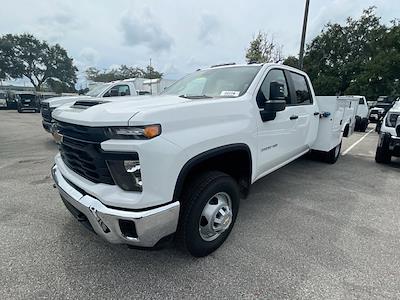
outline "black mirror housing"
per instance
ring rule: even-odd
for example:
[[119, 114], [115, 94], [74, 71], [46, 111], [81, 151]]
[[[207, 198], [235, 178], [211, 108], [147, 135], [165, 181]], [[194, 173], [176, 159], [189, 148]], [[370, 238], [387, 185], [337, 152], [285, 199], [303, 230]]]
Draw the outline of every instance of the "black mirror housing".
[[269, 100], [264, 103], [264, 110], [268, 112], [276, 112], [283, 111], [286, 107], [286, 101], [284, 100]]
[[284, 89], [284, 84], [279, 82], [278, 82], [275, 81], [270, 83], [270, 95], [269, 100], [285, 100]]

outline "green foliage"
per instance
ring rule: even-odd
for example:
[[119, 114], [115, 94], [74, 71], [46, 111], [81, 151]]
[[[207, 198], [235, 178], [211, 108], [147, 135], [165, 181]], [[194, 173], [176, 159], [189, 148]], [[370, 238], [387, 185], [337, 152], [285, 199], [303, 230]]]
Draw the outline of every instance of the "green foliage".
[[376, 99], [380, 95], [392, 95], [398, 92], [399, 84], [398, 85], [400, 62], [400, 28], [398, 22], [393, 21], [389, 27], [381, 23], [380, 18], [375, 15], [375, 6], [365, 10], [359, 19], [347, 18], [345, 25], [335, 24], [327, 24], [324, 29], [308, 46], [304, 61], [304, 69], [309, 74], [318, 95], [350, 94], [361, 94], [372, 100]]
[[291, 67], [298, 68], [299, 66], [299, 59], [297, 57], [293, 56], [288, 56], [283, 62], [284, 65], [291, 66]]
[[267, 34], [260, 31], [254, 39], [250, 43], [250, 45], [246, 52], [246, 59], [248, 63], [259, 63], [274, 62], [278, 62], [282, 60], [282, 47], [274, 42], [273, 38], [269, 38]]
[[97, 68], [91, 67], [86, 70], [86, 77], [91, 80], [98, 82], [107, 82], [126, 79], [131, 78], [146, 78], [151, 79], [162, 78], [163, 74], [157, 71], [151, 66], [147, 66], [145, 70], [141, 68], [137, 67], [130, 67], [122, 64], [119, 68], [108, 71], [105, 70], [103, 71], [98, 70]]
[[68, 90], [74, 90], [74, 85], [76, 82], [76, 76], [77, 68], [73, 65], [73, 61], [68, 55], [66, 51], [58, 44], [50, 46], [46, 41], [41, 41], [29, 34], [14, 35], [8, 34], [0, 37], [0, 78], [10, 78], [15, 79], [24, 77], [28, 78], [36, 90], [40, 90], [43, 84], [50, 80], [61, 82]]

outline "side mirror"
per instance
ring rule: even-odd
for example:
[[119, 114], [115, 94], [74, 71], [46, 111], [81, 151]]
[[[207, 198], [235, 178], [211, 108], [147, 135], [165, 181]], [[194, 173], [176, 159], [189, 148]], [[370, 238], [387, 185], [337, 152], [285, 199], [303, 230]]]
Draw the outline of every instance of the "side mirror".
[[270, 83], [270, 95], [269, 100], [285, 100], [284, 89], [284, 84], [275, 81]]
[[126, 96], [126, 93], [125, 92], [121, 92], [120, 95], [121, 96]]
[[268, 100], [270, 101], [266, 101], [264, 105], [264, 110], [270, 112], [275, 112], [282, 111], [285, 109], [286, 105], [286, 101], [284, 100]]

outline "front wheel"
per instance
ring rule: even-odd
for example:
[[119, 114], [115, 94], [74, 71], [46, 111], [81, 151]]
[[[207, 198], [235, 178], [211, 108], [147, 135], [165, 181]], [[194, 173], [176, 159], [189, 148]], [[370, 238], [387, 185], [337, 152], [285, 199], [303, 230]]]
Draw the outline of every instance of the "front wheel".
[[368, 127], [368, 124], [369, 122], [367, 118], [363, 118], [361, 121], [360, 126], [360, 130], [361, 132], [365, 132]]
[[391, 159], [391, 154], [389, 149], [390, 139], [390, 135], [386, 134], [385, 134], [379, 138], [382, 139], [379, 143], [376, 150], [375, 160], [377, 163], [381, 163], [385, 164], [390, 163]]
[[239, 207], [239, 192], [237, 183], [232, 177], [224, 173], [217, 171], [208, 171], [200, 175], [189, 183], [184, 192], [181, 201], [182, 209], [178, 229], [177, 238], [177, 242], [187, 250], [195, 257], [203, 257], [213, 252], [221, 246], [227, 238], [233, 228], [237, 215]]

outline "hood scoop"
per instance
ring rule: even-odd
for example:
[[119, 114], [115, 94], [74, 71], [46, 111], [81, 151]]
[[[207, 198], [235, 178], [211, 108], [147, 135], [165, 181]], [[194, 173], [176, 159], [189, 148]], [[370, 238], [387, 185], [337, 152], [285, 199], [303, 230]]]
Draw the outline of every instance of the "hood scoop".
[[102, 101], [84, 100], [78, 100], [80, 101], [76, 101], [72, 106], [72, 108], [86, 109], [93, 106], [106, 103], [109, 101]]

